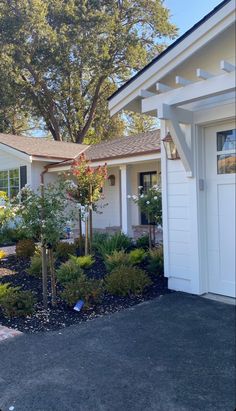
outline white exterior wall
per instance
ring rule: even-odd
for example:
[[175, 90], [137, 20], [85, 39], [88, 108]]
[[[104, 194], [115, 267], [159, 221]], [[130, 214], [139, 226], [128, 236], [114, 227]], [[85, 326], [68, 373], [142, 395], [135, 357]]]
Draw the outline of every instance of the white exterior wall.
[[22, 166], [27, 166], [27, 183], [31, 185], [31, 165], [30, 161], [27, 161], [26, 159], [18, 157], [15, 155], [6, 152], [0, 149], [0, 171], [12, 169], [21, 167]]
[[[104, 199], [98, 203], [98, 211], [103, 214], [93, 213], [93, 224], [94, 228], [99, 228], [103, 229], [107, 227], [112, 227], [116, 226], [116, 227], [121, 225], [120, 215], [121, 215], [120, 211], [121, 207], [120, 202], [120, 174], [119, 167], [113, 167], [108, 169], [108, 175], [115, 175], [115, 186], [109, 186], [108, 181], [106, 181], [103, 189]], [[108, 204], [107, 207], [103, 205]]]
[[[44, 167], [49, 164], [51, 164], [47, 162], [35, 161], [32, 164], [32, 172], [31, 187], [33, 190], [37, 190], [40, 186], [41, 180], [41, 174], [45, 169]], [[44, 180], [46, 184], [48, 183], [52, 183], [56, 182], [58, 177], [57, 174], [58, 173], [46, 173], [44, 176]]]

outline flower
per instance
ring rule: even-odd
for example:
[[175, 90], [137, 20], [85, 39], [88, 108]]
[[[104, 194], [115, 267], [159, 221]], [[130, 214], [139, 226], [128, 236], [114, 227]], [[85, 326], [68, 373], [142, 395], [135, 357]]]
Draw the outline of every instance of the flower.
[[150, 205], [150, 201], [146, 201], [147, 206], [149, 203]]
[[138, 196], [137, 198], [137, 195], [133, 195], [132, 198], [133, 200], [137, 200]]
[[140, 198], [144, 198], [144, 194], [141, 194]]
[[128, 195], [127, 198], [130, 199], [131, 197], [131, 195]]
[[159, 198], [156, 196], [154, 196], [154, 200], [157, 200]]
[[138, 186], [139, 191], [140, 190], [144, 187], [140, 185], [141, 186]]

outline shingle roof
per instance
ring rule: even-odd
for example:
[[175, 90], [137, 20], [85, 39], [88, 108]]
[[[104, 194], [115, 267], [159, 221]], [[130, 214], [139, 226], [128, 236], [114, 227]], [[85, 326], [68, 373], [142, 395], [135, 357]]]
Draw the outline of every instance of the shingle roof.
[[114, 158], [118, 158], [127, 157], [135, 155], [140, 155], [160, 151], [160, 130], [152, 131], [131, 136], [121, 138], [100, 143], [95, 145], [91, 145], [86, 151], [86, 157], [92, 161], [101, 160], [106, 160]]
[[80, 155], [88, 146], [79, 144], [64, 142], [53, 141], [42, 138], [20, 136], [0, 133], [0, 143], [15, 149], [26, 154], [34, 156], [39, 157], [55, 158], [64, 160], [68, 159], [72, 159]]

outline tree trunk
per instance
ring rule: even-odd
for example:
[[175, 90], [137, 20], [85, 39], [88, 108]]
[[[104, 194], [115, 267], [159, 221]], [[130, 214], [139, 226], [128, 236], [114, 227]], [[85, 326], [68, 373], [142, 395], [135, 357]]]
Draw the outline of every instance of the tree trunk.
[[47, 280], [47, 258], [46, 249], [44, 245], [42, 245], [42, 279], [43, 297], [43, 304], [45, 309], [47, 309], [48, 301], [48, 297]]
[[149, 216], [148, 217], [149, 234], [149, 248], [151, 251], [152, 245], [152, 227], [151, 225]]
[[83, 242], [82, 227], [82, 219], [81, 210], [79, 210], [79, 254], [82, 255], [83, 253]]
[[88, 255], [89, 240], [88, 236], [89, 236], [88, 218], [88, 216], [86, 216], [85, 219], [85, 255]]
[[57, 302], [56, 299], [56, 277], [55, 273], [54, 260], [52, 248], [51, 248], [48, 250], [49, 254], [49, 262], [51, 278], [51, 296], [52, 306], [55, 306]]
[[156, 228], [156, 226], [157, 225], [153, 224], [153, 243], [155, 247], [156, 241], [156, 230], [155, 232]]
[[89, 225], [90, 233], [89, 238], [90, 236], [89, 241], [89, 249], [91, 255], [92, 252], [92, 244], [93, 234], [92, 219], [92, 211], [90, 208], [89, 213]]

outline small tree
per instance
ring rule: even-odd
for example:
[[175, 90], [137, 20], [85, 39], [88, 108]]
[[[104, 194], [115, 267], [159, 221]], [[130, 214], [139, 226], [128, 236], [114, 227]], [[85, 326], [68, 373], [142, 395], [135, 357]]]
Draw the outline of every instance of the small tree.
[[149, 227], [149, 248], [151, 248], [153, 242], [155, 245], [155, 225], [162, 225], [162, 200], [161, 189], [158, 185], [154, 185], [154, 186], [150, 188], [144, 193], [142, 192], [143, 188], [142, 186], [139, 186], [139, 191], [138, 195], [129, 195], [128, 198], [132, 199], [139, 207], [141, 212], [145, 215], [148, 221]]
[[[43, 299], [44, 307], [47, 307], [48, 290], [47, 289], [47, 263], [46, 250], [48, 250], [49, 258], [49, 263], [51, 278], [51, 286], [52, 304], [56, 305], [56, 283], [54, 265], [52, 250], [63, 235], [67, 219], [68, 221], [68, 211], [69, 201], [66, 193], [65, 184], [61, 182], [57, 184], [51, 184], [36, 192], [33, 191], [27, 187], [23, 188], [19, 194], [21, 201], [19, 206], [18, 213], [22, 221], [22, 227], [26, 228], [31, 237], [41, 242], [42, 258], [42, 271], [43, 293]], [[73, 218], [72, 214], [69, 218]]]
[[79, 207], [79, 215], [80, 237], [82, 236], [81, 223], [83, 217], [85, 221], [85, 256], [90, 251], [91, 253], [93, 231], [92, 214], [93, 211], [97, 211], [97, 202], [102, 198], [102, 189], [107, 176], [107, 168], [106, 164], [94, 168], [93, 169], [83, 153], [79, 158], [79, 160], [74, 161], [71, 168], [71, 174], [76, 182], [72, 181], [68, 190], [68, 193], [71, 199], [77, 203]]

